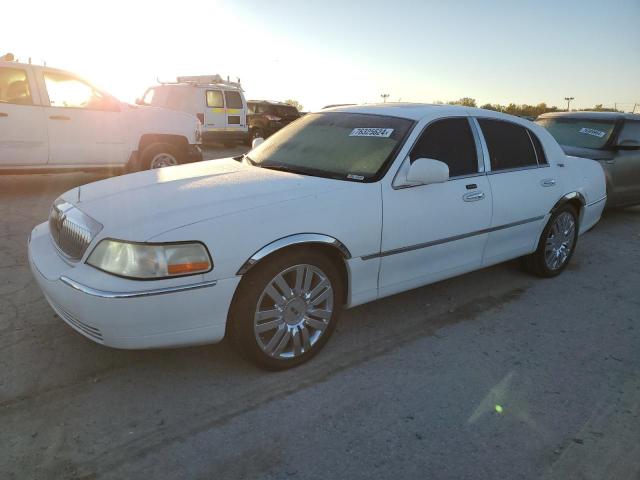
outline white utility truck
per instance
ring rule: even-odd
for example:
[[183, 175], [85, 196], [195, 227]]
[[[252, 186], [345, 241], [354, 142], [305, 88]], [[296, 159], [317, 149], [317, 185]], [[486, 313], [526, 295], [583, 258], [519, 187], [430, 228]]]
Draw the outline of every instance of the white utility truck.
[[0, 172], [10, 170], [78, 170], [125, 167], [129, 171], [143, 170], [202, 160], [200, 123], [195, 116], [166, 109], [136, 106], [121, 102], [77, 75], [56, 69], [11, 61], [0, 61]]

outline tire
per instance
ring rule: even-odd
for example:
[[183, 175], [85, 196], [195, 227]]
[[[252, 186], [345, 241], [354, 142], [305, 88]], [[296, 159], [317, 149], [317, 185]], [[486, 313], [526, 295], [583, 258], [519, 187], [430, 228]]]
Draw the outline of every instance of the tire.
[[[242, 280], [235, 295], [230, 312], [228, 335], [232, 343], [243, 356], [261, 368], [268, 370], [282, 370], [295, 367], [309, 360], [322, 349], [335, 329], [344, 301], [344, 283], [337, 267], [332, 260], [321, 252], [303, 248], [293, 248], [265, 260], [248, 272]], [[266, 290], [270, 287], [276, 291], [269, 290], [280, 299], [280, 308]], [[286, 287], [281, 283], [275, 284], [278, 278], [284, 280]], [[283, 293], [287, 286], [291, 289], [288, 295]], [[306, 297], [304, 292], [312, 294], [311, 298]], [[307, 275], [310, 281], [307, 287]], [[296, 284], [296, 278], [302, 279]]]
[[[141, 155], [140, 170], [147, 170], [151, 169], [177, 165], [183, 163], [183, 159], [181, 153], [174, 145], [161, 143], [154, 143], [145, 148]], [[154, 166], [154, 162], [156, 165], [159, 163], [166, 163], [166, 164], [159, 166]], [[162, 158], [166, 159], [166, 162], [162, 162]]]
[[571, 205], [565, 204], [553, 213], [542, 233], [538, 242], [538, 247], [535, 252], [523, 258], [523, 264], [526, 270], [540, 277], [549, 278], [559, 275], [569, 263], [577, 245], [579, 227], [577, 210]]

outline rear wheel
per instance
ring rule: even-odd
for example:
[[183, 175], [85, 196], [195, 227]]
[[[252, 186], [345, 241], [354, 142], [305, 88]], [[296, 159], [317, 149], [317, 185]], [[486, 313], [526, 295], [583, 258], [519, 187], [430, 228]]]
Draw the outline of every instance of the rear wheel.
[[564, 205], [553, 214], [541, 235], [536, 252], [524, 258], [524, 266], [531, 272], [542, 277], [552, 277], [561, 273], [567, 266], [575, 250], [578, 234], [578, 216], [574, 207], [570, 205]]
[[344, 298], [341, 275], [333, 262], [320, 252], [299, 249], [295, 249], [266, 260], [264, 264], [259, 264], [247, 274], [240, 285], [232, 307], [229, 329], [231, 339], [242, 354], [260, 367], [271, 370], [280, 370], [294, 367], [309, 360], [325, 345], [335, 328]]

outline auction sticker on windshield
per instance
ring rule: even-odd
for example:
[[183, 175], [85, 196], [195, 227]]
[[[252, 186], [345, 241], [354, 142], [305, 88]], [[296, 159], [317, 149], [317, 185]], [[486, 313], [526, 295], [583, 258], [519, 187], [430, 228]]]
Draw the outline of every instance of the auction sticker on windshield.
[[354, 137], [370, 137], [389, 138], [395, 129], [388, 128], [363, 128], [354, 128], [349, 136]]
[[599, 130], [588, 128], [581, 128], [578, 132], [581, 133], [593, 136], [600, 138], [604, 137], [607, 134], [604, 132]]

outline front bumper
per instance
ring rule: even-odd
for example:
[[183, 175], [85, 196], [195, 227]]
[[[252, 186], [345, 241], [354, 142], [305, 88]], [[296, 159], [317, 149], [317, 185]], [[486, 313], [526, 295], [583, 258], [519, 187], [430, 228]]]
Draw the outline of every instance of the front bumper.
[[81, 334], [101, 344], [117, 348], [136, 349], [182, 346], [217, 342], [224, 337], [227, 315], [233, 295], [239, 282], [239, 277], [219, 280], [208, 279], [198, 276], [158, 281], [133, 281], [119, 278], [99, 271], [85, 264], [70, 265], [60, 257], [51, 240], [47, 224], [43, 223], [33, 229], [28, 246], [29, 262], [34, 276], [48, 302], [60, 318]]
[[203, 155], [201, 145], [197, 144], [189, 144], [187, 148], [187, 153], [185, 163], [189, 163], [198, 162], [203, 160]]

